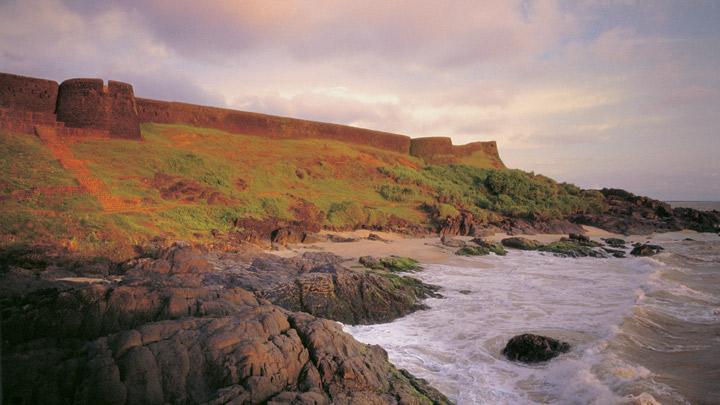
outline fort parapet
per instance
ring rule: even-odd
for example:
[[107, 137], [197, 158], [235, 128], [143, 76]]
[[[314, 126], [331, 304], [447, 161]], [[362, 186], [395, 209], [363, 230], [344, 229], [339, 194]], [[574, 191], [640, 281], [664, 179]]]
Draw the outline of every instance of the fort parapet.
[[54, 114], [58, 93], [58, 85], [55, 81], [27, 77], [10, 74], [0, 73], [0, 108], [46, 113]]
[[69, 79], [60, 84], [53, 81], [0, 73], [0, 128], [21, 132], [34, 133], [34, 126], [54, 126], [62, 129], [61, 134], [68, 136], [98, 136], [141, 140], [140, 123], [147, 122], [181, 124], [218, 129], [237, 134], [259, 136], [280, 139], [328, 139], [367, 146], [419, 157], [430, 163], [469, 163], [476, 154], [482, 154], [492, 166], [503, 167], [495, 142], [476, 142], [459, 146], [453, 145], [449, 137], [413, 138], [403, 135], [348, 126], [175, 102], [136, 98], [130, 84], [112, 81], [105, 85], [102, 79]]
[[138, 116], [142, 122], [173, 123], [182, 124], [219, 129], [234, 133], [282, 139], [302, 139], [307, 138], [330, 139], [357, 144], [361, 144], [405, 154], [409, 153], [411, 138], [407, 136], [349, 126], [290, 118], [277, 116], [174, 102], [168, 102], [137, 98]]

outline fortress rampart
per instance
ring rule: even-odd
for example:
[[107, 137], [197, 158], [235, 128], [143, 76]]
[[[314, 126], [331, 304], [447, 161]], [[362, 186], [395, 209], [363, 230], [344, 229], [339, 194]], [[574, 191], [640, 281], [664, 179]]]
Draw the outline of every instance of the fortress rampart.
[[429, 163], [435, 163], [442, 164], [462, 162], [462, 158], [470, 157], [477, 153], [483, 154], [497, 167], [504, 167], [500, 159], [496, 142], [494, 141], [468, 143], [464, 145], [453, 145], [452, 140], [448, 137], [423, 137], [421, 138], [413, 138], [411, 143], [410, 154], [414, 156], [419, 157]]
[[0, 108], [15, 109], [27, 111], [46, 113], [54, 113], [55, 109], [58, 92], [58, 84], [53, 81], [26, 77], [9, 74], [0, 73]]
[[409, 153], [411, 138], [407, 136], [342, 125], [304, 120], [277, 116], [174, 102], [168, 102], [137, 98], [138, 116], [142, 122], [177, 123], [214, 128], [236, 133], [282, 139], [302, 139], [307, 138], [330, 139], [357, 144], [361, 144], [405, 154]]
[[147, 122], [181, 124], [218, 129], [237, 134], [259, 136], [280, 139], [329, 139], [373, 147], [399, 153], [412, 155], [434, 163], [455, 163], [466, 157], [482, 151], [497, 166], [502, 166], [495, 142], [476, 142], [460, 146], [453, 145], [449, 137], [413, 138], [403, 135], [348, 126], [175, 102], [136, 98], [130, 84], [112, 81], [105, 85], [102, 79], [69, 79], [59, 85], [53, 81], [0, 73], [0, 128], [33, 134], [36, 125], [62, 127], [61, 134], [68, 136], [98, 136], [132, 139], [141, 139], [140, 123]]

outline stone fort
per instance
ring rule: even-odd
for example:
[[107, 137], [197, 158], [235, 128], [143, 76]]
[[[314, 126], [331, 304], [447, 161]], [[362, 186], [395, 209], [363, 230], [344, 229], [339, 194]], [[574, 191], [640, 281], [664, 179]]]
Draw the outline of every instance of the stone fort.
[[232, 133], [282, 139], [328, 139], [367, 146], [420, 157], [430, 162], [445, 163], [480, 152], [486, 155], [495, 167], [503, 167], [495, 141], [475, 142], [464, 145], [453, 145], [449, 137], [412, 138], [402, 135], [342, 125], [183, 103], [154, 100], [135, 97], [131, 84], [109, 80], [106, 86], [102, 79], [70, 79], [59, 84], [54, 81], [0, 73], [0, 128], [23, 133], [34, 134], [38, 126], [52, 126], [62, 136], [93, 136], [141, 140], [140, 124], [147, 122], [189, 125], [223, 130]]

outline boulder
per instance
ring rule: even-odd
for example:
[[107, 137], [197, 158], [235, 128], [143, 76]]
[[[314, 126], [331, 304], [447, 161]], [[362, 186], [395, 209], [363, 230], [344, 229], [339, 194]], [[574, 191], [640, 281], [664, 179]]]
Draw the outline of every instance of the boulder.
[[626, 241], [622, 239], [618, 238], [603, 238], [602, 240], [609, 246], [613, 248], [626, 248]]
[[502, 352], [510, 360], [528, 363], [533, 363], [547, 361], [563, 353], [568, 352], [571, 348], [570, 344], [568, 343], [544, 336], [532, 334], [524, 334], [516, 336], [509, 340]]
[[643, 244], [634, 247], [630, 253], [631, 255], [636, 256], [652, 256], [657, 254], [664, 250], [664, 248], [658, 245], [648, 244]]
[[583, 242], [563, 238], [559, 241], [550, 243], [539, 248], [540, 251], [552, 253], [556, 256], [561, 257], [571, 257], [575, 258], [582, 257], [589, 257], [604, 258], [608, 256], [604, 251], [597, 250]]
[[590, 238], [587, 236], [582, 234], [576, 233], [568, 233], [570, 234], [568, 236], [570, 240], [573, 240], [581, 242], [590, 242]]
[[495, 253], [496, 255], [503, 256], [507, 253], [502, 244], [493, 242], [488, 242], [483, 240], [479, 238], [476, 238], [471, 241], [478, 246], [474, 246], [468, 245], [463, 247], [459, 249], [455, 252], [456, 255], [467, 256], [474, 256], [487, 255], [491, 253]]
[[535, 250], [539, 249], [542, 245], [540, 242], [533, 240], [521, 237], [509, 237], [511, 238], [506, 238], [501, 241], [502, 245], [509, 248], [524, 250]]

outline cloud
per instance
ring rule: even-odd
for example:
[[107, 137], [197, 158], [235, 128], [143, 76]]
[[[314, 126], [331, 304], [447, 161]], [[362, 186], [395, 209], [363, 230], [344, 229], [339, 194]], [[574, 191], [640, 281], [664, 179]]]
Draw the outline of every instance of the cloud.
[[[70, 77], [91, 76], [132, 82], [141, 96], [223, 106], [346, 124], [419, 136], [446, 135], [458, 143], [495, 139], [507, 164], [586, 185], [620, 186], [659, 197], [694, 198], [720, 197], [720, 191], [706, 184], [717, 181], [720, 119], [720, 54], [718, 50], [720, 7], [717, 2], [674, 2], [521, 0], [475, 1], [292, 1], [288, 2], [157, 0], [13, 0], [0, 2], [0, 65], [4, 71], [62, 80]], [[653, 186], [662, 177], [669, 186]]]

